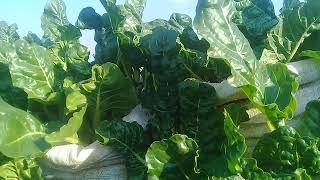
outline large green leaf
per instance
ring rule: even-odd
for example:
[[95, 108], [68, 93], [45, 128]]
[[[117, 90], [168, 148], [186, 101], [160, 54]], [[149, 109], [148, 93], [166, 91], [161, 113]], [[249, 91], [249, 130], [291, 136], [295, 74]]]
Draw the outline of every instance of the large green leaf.
[[266, 115], [270, 123], [270, 129], [284, 124], [284, 120], [285, 121], [293, 117], [297, 104], [295, 96], [295, 92], [297, 92], [299, 85], [297, 81], [297, 75], [288, 70], [287, 65], [280, 63], [274, 64], [260, 64], [260, 68], [258, 70], [255, 74], [255, 83], [242, 87], [243, 92], [246, 94], [251, 101], [262, 113]]
[[52, 145], [57, 145], [68, 142], [69, 143], [76, 144], [80, 142], [77, 134], [82, 124], [85, 112], [86, 112], [86, 107], [83, 107], [80, 111], [76, 112], [74, 112], [72, 117], [69, 120], [67, 124], [60, 128], [60, 130], [56, 132], [54, 132], [46, 136], [46, 141]]
[[307, 0], [309, 1], [300, 4], [283, 12], [282, 16], [280, 18], [279, 24], [272, 30], [268, 36], [270, 46], [272, 50], [277, 54], [278, 60], [284, 62], [288, 62], [292, 61], [297, 54], [296, 54], [306, 38], [310, 36], [312, 32], [320, 29], [320, 14], [319, 10], [320, 6], [320, 1], [314, 0]]
[[20, 88], [24, 89], [27, 94], [29, 99], [33, 99], [46, 100], [50, 93], [54, 92], [54, 85], [55, 81], [54, 66], [52, 59], [48, 50], [38, 45], [34, 44], [31, 45], [27, 42], [23, 40], [19, 40], [15, 42], [16, 54], [18, 55], [13, 57], [10, 62], [10, 72], [12, 77], [13, 85]]
[[15, 158], [30, 156], [36, 153], [39, 153], [47, 147], [44, 138], [45, 135], [44, 128], [40, 122], [34, 117], [28, 113], [22, 110], [13, 107], [8, 104], [1, 99], [0, 100], [0, 130], [1, 128], [0, 135], [0, 152], [8, 157]]
[[44, 38], [52, 41], [56, 41], [56, 39], [59, 39], [62, 35], [59, 29], [62, 26], [70, 24], [66, 16], [66, 7], [63, 1], [61, 0], [49, 0], [45, 6], [43, 14], [41, 18], [41, 26], [44, 32]]
[[246, 150], [245, 138], [240, 132], [237, 126], [235, 125], [233, 120], [228, 111], [229, 110], [225, 110], [224, 115], [225, 115], [224, 124], [224, 131], [226, 135], [227, 139], [226, 148], [226, 154], [228, 161], [228, 166], [229, 170], [233, 173], [236, 173], [242, 170], [241, 163], [241, 159], [243, 156]]
[[197, 158], [199, 157], [198, 150], [198, 146], [196, 142], [192, 139], [184, 135], [176, 134], [171, 137], [170, 139], [166, 139], [161, 141], [157, 141], [152, 144], [148, 150], [146, 156], [146, 161], [148, 168], [148, 178], [156, 180], [161, 179], [182, 179], [196, 179], [200, 178], [200, 174], [197, 170]]
[[7, 42], [12, 43], [17, 40], [19, 39], [19, 35], [17, 34], [17, 30], [18, 28], [16, 24], [9, 25], [4, 21], [0, 21], [0, 41], [4, 41]]
[[238, 28], [236, 24], [232, 22], [233, 15], [236, 11], [233, 0], [216, 1], [214, 0], [203, 0], [198, 2], [197, 9], [197, 13], [194, 22], [194, 24], [199, 34], [206, 39], [207, 39], [211, 46], [208, 51], [208, 55], [212, 57], [220, 57], [227, 60], [232, 68], [232, 72], [233, 76], [231, 81], [234, 85], [238, 86], [242, 86], [248, 84], [252, 79], [252, 72], [254, 72], [256, 68], [257, 61], [252, 49], [248, 41]]
[[[76, 144], [80, 142], [78, 135], [82, 126], [83, 126], [85, 118], [84, 118], [86, 111], [87, 105], [87, 101], [86, 96], [80, 93], [80, 89], [77, 85], [66, 79], [63, 86], [64, 92], [65, 97], [61, 103], [54, 106], [62, 106], [52, 110], [51, 112], [56, 114], [48, 124], [46, 124], [46, 132], [49, 133], [45, 138], [46, 141], [52, 145], [58, 145], [68, 143]], [[48, 112], [50, 107], [49, 107], [46, 107]]]
[[100, 121], [104, 120], [105, 116], [108, 112], [113, 117], [121, 117], [127, 114], [137, 103], [137, 99], [135, 91], [132, 83], [129, 79], [124, 76], [120, 70], [117, 65], [111, 63], [107, 63], [100, 66], [98, 65], [93, 66], [92, 71], [92, 78], [85, 83], [81, 84], [80, 88], [81, 88], [83, 94], [86, 95], [88, 102], [88, 108], [87, 113], [89, 118], [93, 124], [93, 128], [98, 126]]

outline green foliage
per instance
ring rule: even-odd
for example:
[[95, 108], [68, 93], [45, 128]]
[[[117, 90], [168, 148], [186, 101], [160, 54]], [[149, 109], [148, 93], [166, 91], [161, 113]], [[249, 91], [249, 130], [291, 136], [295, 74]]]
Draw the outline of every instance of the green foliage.
[[320, 125], [320, 113], [319, 115], [320, 109], [320, 101], [319, 99], [311, 101], [307, 105], [304, 114], [300, 117], [298, 122], [296, 126], [295, 127], [297, 131], [301, 134], [305, 136], [311, 136], [320, 137], [319, 127]]
[[[41, 152], [46, 146], [44, 139], [45, 134], [43, 125], [36, 118], [24, 111], [13, 107], [8, 104], [0, 98], [0, 104], [1, 108], [0, 113], [0, 126], [2, 131], [0, 133], [0, 152], [8, 157], [15, 158], [19, 158], [32, 155]], [[11, 132], [14, 130], [14, 133]]]
[[267, 39], [267, 34], [278, 22], [277, 15], [276, 17], [274, 7], [271, 0], [234, 0], [238, 15], [233, 21], [238, 25], [238, 27], [248, 40], [250, 44], [254, 51], [254, 52], [258, 59], [262, 54], [263, 49], [266, 47], [266, 43], [263, 42]]
[[17, 40], [18, 38], [19, 40], [19, 36], [16, 31], [17, 31], [18, 28], [16, 24], [9, 25], [4, 21], [0, 21], [0, 41], [2, 41], [6, 42], [11, 43]]
[[[197, 8], [197, 14], [195, 20], [195, 26], [199, 33], [199, 34], [208, 39], [211, 46], [209, 49], [208, 55], [214, 57], [220, 57], [226, 59], [231, 68], [232, 75], [229, 79], [230, 83], [235, 86], [241, 88], [251, 101], [254, 104], [267, 116], [271, 126], [278, 126], [284, 122], [281, 122], [290, 119], [296, 106], [296, 101], [294, 95], [298, 88], [298, 85], [296, 75], [289, 71], [285, 65], [279, 63], [273, 64], [274, 60], [265, 57], [259, 60], [256, 57], [248, 41], [238, 28], [235, 23], [232, 22], [233, 15], [236, 11], [233, 1], [230, 0], [226, 1], [199, 1]], [[215, 29], [226, 29], [222, 33]], [[283, 84], [282, 78], [285, 78], [285, 84]], [[223, 21], [220, 20], [220, 17], [224, 17]]]
[[[46, 6], [42, 18], [42, 27], [44, 31], [44, 35], [42, 39], [31, 32], [21, 40], [16, 32], [17, 27], [1, 21], [0, 26], [0, 77], [1, 81], [0, 96], [0, 127], [1, 131], [0, 144], [1, 161], [0, 166], [0, 178], [29, 179], [41, 179], [41, 171], [37, 164], [37, 158], [42, 157], [47, 150], [52, 146], [68, 143], [83, 143], [87, 139], [82, 139], [83, 133], [95, 131], [95, 124], [97, 124], [107, 116], [111, 119], [126, 115], [137, 103], [136, 94], [131, 80], [125, 77], [117, 66], [110, 63], [92, 67], [88, 61], [89, 53], [86, 47], [80, 44], [79, 39], [81, 35], [80, 29], [73, 25], [67, 20], [64, 1], [59, 0], [49, 0]], [[89, 139], [91, 143], [95, 138], [94, 134]], [[5, 161], [6, 157], [12, 159]]]
[[265, 170], [275, 174], [283, 174], [295, 172], [294, 171], [299, 168], [304, 168], [308, 174], [313, 175], [319, 175], [319, 158], [320, 154], [319, 147], [319, 139], [314, 137], [301, 137], [293, 128], [289, 127], [282, 127], [270, 133], [263, 136], [255, 148], [253, 153], [253, 157], [256, 158], [260, 167]]
[[16, 180], [20, 179], [29, 180], [43, 180], [43, 178], [41, 174], [41, 170], [35, 161], [31, 160], [17, 159], [15, 160], [8, 161], [4, 164], [1, 164], [0, 167], [0, 179], [3, 180], [12, 179]]
[[[287, 8], [287, 10], [283, 11], [278, 24], [268, 35], [269, 45], [276, 55], [279, 61], [284, 62], [289, 62], [295, 59], [301, 50], [306, 50], [300, 48], [303, 44], [304, 40], [311, 35], [315, 31], [319, 30], [319, 18], [320, 14], [318, 10], [317, 10], [320, 6], [320, 2], [315, 0], [309, 0], [304, 3], [300, 3], [297, 5], [292, 5], [291, 4], [292, 8]], [[293, 32], [292, 29], [296, 29]]]
[[129, 113], [131, 109], [133, 109], [137, 102], [135, 91], [132, 87], [132, 83], [129, 79], [124, 76], [116, 64], [108, 63], [101, 66], [97, 65], [92, 67], [92, 78], [88, 80], [84, 83], [80, 85], [81, 93], [87, 97], [88, 101], [88, 113], [91, 115], [87, 117], [93, 124], [93, 128], [96, 128], [103, 119], [108, 114], [114, 117], [119, 118], [124, 116]]
[[150, 147], [146, 155], [146, 162], [148, 165], [148, 178], [151, 179], [196, 179], [200, 177], [200, 175], [197, 171], [197, 159], [199, 156], [198, 151], [198, 147], [195, 141], [187, 136], [183, 135], [176, 134], [167, 140], [163, 140], [159, 142], [154, 142]]
[[[128, 0], [122, 5], [113, 0], [99, 0], [107, 13], [99, 15], [93, 8], [87, 7], [82, 10], [75, 25], [70, 23], [66, 15], [66, 7], [62, 0], [48, 0], [41, 19], [44, 36], [40, 38], [31, 32], [21, 39], [17, 33], [17, 27], [0, 20], [0, 179], [42, 179], [41, 170], [37, 163], [37, 158], [42, 157], [51, 146], [69, 143], [87, 144], [97, 140], [116, 149], [125, 157], [129, 179], [135, 180], [146, 179], [243, 179], [254, 180], [315, 179], [320, 175], [319, 158], [319, 104], [318, 99], [309, 103], [304, 114], [295, 129], [285, 126], [286, 121], [292, 118], [297, 104], [295, 96], [299, 86], [296, 75], [283, 64], [304, 57], [319, 59], [319, 13], [320, 3], [316, 0], [301, 2], [297, 0], [286, 0], [279, 16], [275, 15], [273, 4], [270, 0], [199, 0], [194, 21], [188, 15], [177, 13], [172, 14], [169, 20], [157, 19], [150, 22], [141, 21], [147, 0]], [[218, 83], [228, 79], [229, 83], [243, 91], [253, 106], [263, 113], [272, 132], [261, 137], [251, 157], [247, 157], [246, 139], [241, 133], [239, 126], [250, 119], [242, 103], [222, 104], [212, 83]], [[136, 122], [126, 122], [120, 119], [126, 115], [139, 103], [150, 113], [150, 118], [145, 129]], [[89, 50], [79, 42], [82, 29], [94, 30], [96, 44], [93, 63], [88, 62]]]

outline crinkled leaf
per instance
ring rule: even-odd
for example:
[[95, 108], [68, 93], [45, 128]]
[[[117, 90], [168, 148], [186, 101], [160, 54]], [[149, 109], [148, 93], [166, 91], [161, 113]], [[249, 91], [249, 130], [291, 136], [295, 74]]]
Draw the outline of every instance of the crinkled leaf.
[[174, 56], [178, 52], [179, 48], [176, 42], [177, 38], [178, 38], [178, 34], [177, 32], [173, 30], [169, 30], [162, 27], [158, 27], [154, 29], [153, 28], [152, 34], [149, 34], [141, 38], [141, 44], [144, 49], [152, 56], [156, 57], [161, 55], [163, 54], [167, 56], [171, 56], [170, 55]]
[[288, 62], [292, 61], [297, 54], [296, 54], [306, 38], [310, 36], [313, 32], [320, 29], [320, 13], [318, 9], [320, 8], [320, 1], [314, 0], [309, 0], [283, 12], [283, 13], [277, 26], [269, 33], [268, 37], [270, 46], [273, 51], [277, 54], [278, 60], [284, 62]]
[[[206, 83], [193, 79], [186, 79], [185, 81], [179, 84], [179, 113], [180, 121], [176, 123], [179, 124], [179, 132], [187, 134], [190, 137], [195, 139], [199, 146], [199, 167], [207, 174], [222, 177], [227, 177], [234, 173], [238, 172], [240, 168], [240, 159], [245, 151], [244, 137], [242, 136], [234, 123], [232, 118], [234, 118], [238, 121], [244, 121], [248, 118], [246, 112], [238, 106], [228, 107], [224, 115], [222, 110], [217, 108], [217, 96], [214, 87]], [[235, 115], [236, 111], [240, 114]]]
[[301, 137], [293, 128], [289, 127], [281, 127], [270, 133], [264, 135], [260, 140], [256, 146], [253, 153], [253, 157], [257, 160], [259, 168], [260, 167], [264, 170], [276, 174], [294, 174], [295, 170], [299, 168], [306, 169], [307, 173], [311, 175], [319, 175], [320, 171], [319, 169], [320, 163], [319, 157], [320, 157], [319, 145], [320, 141], [318, 138], [308, 137]]
[[147, 0], [126, 0], [125, 4], [124, 5], [125, 9], [123, 9], [121, 14], [124, 16], [124, 22], [122, 22], [123, 26], [124, 27], [120, 27], [125, 31], [135, 32], [139, 32], [140, 26], [141, 23], [142, 25], [142, 18], [144, 10]]
[[0, 130], [1, 128], [0, 135], [0, 152], [8, 157], [15, 158], [30, 156], [36, 153], [40, 153], [45, 148], [47, 148], [47, 145], [44, 140], [45, 132], [44, 134], [44, 129], [40, 121], [28, 113], [22, 110], [13, 107], [8, 104], [1, 99], [0, 100]]
[[19, 39], [20, 38], [17, 32], [18, 28], [16, 24], [9, 25], [4, 21], [0, 21], [0, 41], [9, 42], [7, 43], [12, 43]]
[[[100, 0], [100, 1], [106, 9], [107, 13], [102, 16], [102, 27], [96, 26], [95, 42], [97, 42], [95, 59], [98, 64], [102, 64], [106, 62], [111, 62], [116, 63], [119, 65], [122, 60], [121, 57], [122, 53], [130, 52], [133, 48], [129, 48], [129, 51], [120, 45], [122, 36], [124, 35], [131, 40], [133, 39], [133, 35], [141, 31], [142, 17], [143, 11], [146, 4], [146, 0], [126, 0], [125, 5], [116, 5], [114, 1], [108, 1]], [[87, 14], [92, 14], [90, 17], [97, 20], [98, 18], [93, 16], [95, 16], [93, 11], [86, 10]], [[79, 18], [85, 19], [86, 18], [79, 17]], [[80, 19], [80, 23], [82, 20]]]
[[124, 16], [121, 12], [121, 10], [124, 10], [123, 6], [117, 6], [116, 4], [116, 0], [100, 0], [101, 3], [104, 7], [107, 12], [107, 14], [105, 16], [106, 20], [111, 23], [110, 24], [110, 25], [113, 31], [115, 32], [119, 26], [123, 21], [124, 20]]
[[249, 41], [252, 48], [257, 58], [260, 57], [263, 50], [266, 46], [264, 41], [266, 40], [267, 34], [278, 22], [277, 16], [275, 14], [274, 8], [273, 4], [271, 0], [234, 0], [239, 16], [238, 20], [234, 20], [238, 26], [241, 31]]
[[176, 134], [171, 137], [170, 139], [166, 139], [161, 141], [157, 141], [152, 143], [146, 154], [146, 161], [148, 168], [148, 178], [157, 180], [158, 179], [196, 179], [200, 177], [200, 173], [197, 170], [197, 158], [199, 157], [198, 150], [198, 146], [196, 142], [192, 139], [184, 135]]
[[267, 32], [269, 32], [278, 22], [275, 12], [273, 4], [271, 0], [234, 0], [236, 4], [236, 9], [240, 12], [241, 20], [240, 26], [244, 26], [244, 27], [247, 31], [251, 37], [257, 37], [266, 36]]
[[72, 73], [73, 73], [74, 78], [76, 76], [80, 76], [80, 73], [83, 77], [81, 78], [85, 78], [90, 75], [91, 75], [91, 67], [88, 61], [89, 57], [89, 52], [87, 48], [79, 43], [69, 43], [68, 46], [69, 46], [67, 52], [66, 51], [66, 56], [67, 60], [66, 61], [69, 68], [69, 72]]
[[199, 39], [197, 34], [196, 33], [191, 27], [186, 27], [188, 28], [185, 28], [180, 36], [180, 40], [182, 44], [183, 42], [184, 47], [189, 49], [196, 50], [201, 52], [206, 53], [210, 46], [210, 44], [204, 39]]
[[242, 170], [241, 172], [241, 176], [248, 180], [262, 179], [265, 180], [272, 180], [272, 177], [270, 173], [265, 172], [257, 166], [257, 162], [255, 159], [251, 158], [246, 158], [248, 159], [242, 159], [241, 162], [241, 166]]
[[58, 31], [59, 31], [61, 35], [58, 40], [63, 41], [67, 41], [67, 42], [69, 41], [78, 40], [81, 36], [82, 35], [80, 29], [75, 26], [71, 24], [67, 24], [69, 25], [60, 26], [58, 27]]
[[79, 109], [80, 109], [86, 105], [87, 101], [86, 97], [78, 91], [75, 91], [71, 92], [67, 95], [66, 100], [66, 107], [68, 110], [68, 112], [73, 112]]
[[144, 129], [136, 122], [126, 122], [122, 120], [114, 120], [112, 121], [106, 121], [102, 122], [100, 126], [96, 130], [96, 134], [100, 137], [103, 144], [111, 145], [119, 151], [125, 154], [127, 158], [126, 159], [128, 174], [130, 180], [139, 179], [144, 179], [146, 176], [146, 171], [147, 169], [144, 162], [143, 158], [145, 155], [147, 147], [143, 144], [145, 144]]
[[66, 16], [66, 7], [63, 1], [61, 0], [49, 0], [45, 6], [43, 14], [41, 18], [41, 26], [44, 32], [44, 38], [49, 39], [54, 42], [58, 39], [60, 39], [63, 34], [59, 30], [60, 27], [66, 25], [70, 24]]
[[127, 151], [124, 149], [128, 148], [132, 148], [133, 149], [143, 142], [143, 128], [136, 122], [129, 123], [122, 120], [114, 120], [112, 121], [103, 121], [96, 130], [97, 135], [101, 137], [102, 141], [102, 143], [107, 144], [113, 144], [117, 146], [122, 151]]
[[117, 37], [114, 33], [109, 19], [106, 14], [102, 16], [104, 26], [102, 28], [96, 29], [94, 38], [97, 43], [96, 47], [95, 48], [95, 63], [100, 64], [102, 64], [108, 62], [115, 62], [117, 61], [117, 57], [119, 53], [119, 46]]

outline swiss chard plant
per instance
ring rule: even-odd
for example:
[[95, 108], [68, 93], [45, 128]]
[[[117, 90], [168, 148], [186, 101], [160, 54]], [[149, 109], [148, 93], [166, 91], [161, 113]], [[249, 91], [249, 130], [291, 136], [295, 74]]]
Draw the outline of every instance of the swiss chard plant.
[[[0, 21], [0, 179], [42, 179], [43, 175], [37, 161], [53, 146], [72, 143], [86, 145], [98, 139], [102, 144], [113, 146], [125, 157], [129, 179], [302, 179], [313, 179], [320, 175], [319, 156], [319, 104], [318, 100], [309, 103], [300, 124], [294, 128], [286, 126], [286, 121], [292, 118], [297, 105], [295, 94], [299, 88], [298, 75], [288, 69], [285, 63], [308, 57], [319, 60], [320, 48], [315, 40], [320, 31], [320, 0], [309, 0], [305, 2], [286, 0], [278, 17], [270, 0], [199, 0], [194, 20], [186, 14], [173, 13], [169, 20], [157, 19], [148, 23], [141, 20], [147, 0], [128, 0], [123, 4], [119, 4], [114, 0], [99, 0], [107, 13], [99, 15], [93, 8], [87, 7], [82, 10], [75, 25], [71, 24], [66, 17], [66, 8], [62, 0], [49, 0], [41, 18], [44, 34], [41, 38], [32, 33], [22, 38], [17, 34], [17, 26]], [[210, 83], [218, 83], [225, 80], [242, 91], [254, 106], [260, 110], [266, 119], [271, 132], [263, 135], [252, 153], [247, 150], [246, 139], [239, 129], [240, 124], [249, 120], [246, 110], [240, 103], [221, 105], [215, 89]], [[151, 116], [145, 129], [136, 122], [126, 122], [121, 119], [139, 104], [150, 112]], [[94, 30], [96, 45], [93, 62], [88, 62], [89, 51], [79, 40], [83, 29]]]

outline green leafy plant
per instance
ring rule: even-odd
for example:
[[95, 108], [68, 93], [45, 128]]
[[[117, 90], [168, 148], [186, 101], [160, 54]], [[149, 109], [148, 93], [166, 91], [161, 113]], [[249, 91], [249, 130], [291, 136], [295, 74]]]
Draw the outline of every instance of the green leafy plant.
[[[98, 139], [101, 144], [115, 147], [125, 158], [129, 179], [276, 179], [313, 179], [320, 175], [319, 161], [318, 100], [310, 102], [299, 125], [294, 128], [285, 126], [287, 121], [292, 118], [297, 105], [295, 94], [299, 88], [298, 75], [290, 71], [285, 63], [307, 57], [319, 59], [319, 50], [314, 39], [319, 33], [318, 11], [320, 4], [317, 0], [309, 0], [305, 2], [286, 0], [279, 16], [275, 14], [271, 0], [199, 0], [194, 21], [188, 15], [177, 13], [172, 14], [169, 20], [158, 19], [150, 22], [143, 22], [142, 17], [147, 0], [128, 0], [123, 4], [119, 4], [114, 0], [99, 0], [106, 11], [103, 15], [98, 14], [92, 7], [87, 7], [82, 10], [75, 25], [69, 22], [65, 13], [66, 7], [62, 0], [49, 0], [41, 18], [44, 34], [42, 38], [32, 33], [22, 38], [17, 34], [17, 26], [0, 21], [0, 179], [14, 178], [19, 179], [42, 179], [41, 169], [37, 164], [37, 159], [42, 157], [50, 147], [70, 143], [87, 145]], [[261, 111], [265, 117], [271, 131], [260, 138], [253, 152], [248, 152], [246, 141], [239, 128], [241, 124], [250, 120], [245, 107], [241, 102], [230, 104], [220, 104], [218, 95], [212, 83], [225, 81], [243, 91], [253, 106]], [[138, 104], [149, 111], [151, 116], [145, 129], [136, 122], [126, 122], [121, 119], [126, 115]], [[79, 42], [82, 29], [94, 30], [96, 45], [93, 62], [88, 62], [89, 50]]]

